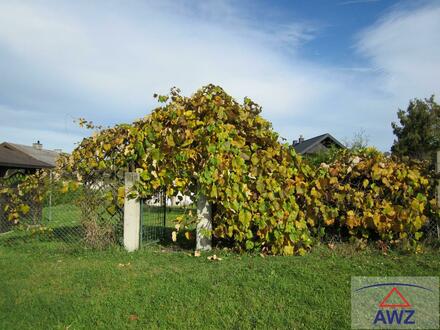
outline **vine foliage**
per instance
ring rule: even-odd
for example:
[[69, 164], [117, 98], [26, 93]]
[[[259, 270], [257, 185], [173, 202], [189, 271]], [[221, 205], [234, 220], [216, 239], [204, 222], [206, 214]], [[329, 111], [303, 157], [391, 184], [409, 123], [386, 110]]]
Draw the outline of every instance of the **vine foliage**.
[[[339, 230], [349, 237], [368, 239], [379, 239], [392, 243], [405, 241], [412, 245], [421, 237], [424, 224], [438, 212], [431, 197], [433, 189], [429, 178], [418, 164], [409, 165], [387, 157], [376, 151], [364, 148], [356, 151], [343, 151], [335, 157], [331, 164], [323, 164], [319, 167], [312, 167], [297, 154], [291, 146], [282, 143], [270, 123], [261, 116], [261, 107], [248, 98], [239, 103], [218, 86], [207, 85], [189, 97], [183, 96], [177, 88], [172, 88], [169, 95], [155, 95], [161, 105], [145, 117], [130, 124], [122, 124], [107, 128], [98, 127], [84, 120], [80, 120], [80, 125], [93, 129], [95, 133], [81, 142], [71, 155], [62, 159], [58, 167], [67, 177], [93, 190], [108, 178], [120, 183], [116, 193], [109, 194], [105, 206], [106, 211], [113, 214], [122, 212], [124, 193], [122, 182], [124, 171], [137, 171], [141, 179], [130, 194], [130, 198], [150, 198], [163, 189], [169, 197], [183, 195], [191, 196], [195, 200], [203, 193], [214, 208], [212, 235], [221, 242], [231, 244], [240, 250], [258, 250], [266, 253], [287, 255], [298, 254], [303, 255], [325, 231]], [[190, 225], [195, 219], [189, 215], [178, 218], [177, 229], [185, 231], [188, 238]], [[105, 231], [99, 235], [113, 236]]]

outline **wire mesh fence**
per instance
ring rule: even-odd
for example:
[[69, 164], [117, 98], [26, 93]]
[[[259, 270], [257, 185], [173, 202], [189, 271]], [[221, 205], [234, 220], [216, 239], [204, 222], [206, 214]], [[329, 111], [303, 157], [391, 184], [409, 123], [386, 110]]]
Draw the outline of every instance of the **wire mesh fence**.
[[[123, 230], [123, 192], [124, 188], [122, 180], [115, 177], [109, 177], [91, 181], [87, 184], [79, 184], [73, 181], [67, 182], [51, 177], [44, 187], [43, 199], [35, 199], [31, 192], [20, 196], [23, 204], [27, 206], [27, 210], [21, 216], [19, 222], [15, 222], [5, 208], [10, 202], [5, 194], [0, 194], [0, 245], [12, 245], [29, 240], [47, 243], [101, 249], [113, 244], [122, 244]], [[176, 218], [189, 212], [196, 213], [195, 206], [188, 195], [183, 197], [184, 202], [170, 198], [161, 190], [151, 198], [141, 202], [141, 242], [145, 244], [156, 242], [167, 244], [171, 242], [172, 232], [176, 230]], [[433, 218], [424, 226], [422, 239], [429, 243], [440, 244], [440, 226], [438, 218]], [[16, 189], [25, 178], [24, 174], [18, 173], [11, 177], [0, 179], [0, 190], [5, 188]], [[328, 233], [323, 240], [341, 240], [340, 235]]]
[[[29, 241], [64, 245], [65, 246], [92, 248], [103, 248], [114, 243], [120, 243], [122, 239], [122, 229], [123, 213], [120, 201], [118, 202], [119, 190], [121, 183], [114, 180], [106, 180], [90, 185], [79, 184], [73, 181], [68, 182], [51, 178], [44, 186], [44, 191], [41, 199], [36, 199], [31, 191], [20, 195], [21, 206], [26, 212], [20, 214], [19, 220], [13, 220], [10, 212], [5, 211], [5, 206], [12, 202], [4, 194], [0, 200], [0, 245], [10, 245]], [[17, 177], [13, 179], [0, 179], [0, 187], [19, 191], [19, 186], [22, 181], [23, 177]]]
[[146, 244], [158, 242], [163, 243], [169, 243], [172, 237], [172, 233], [175, 229], [176, 222], [176, 218], [192, 212], [195, 214], [195, 206], [192, 201], [188, 196], [182, 196], [181, 200], [167, 197], [164, 190], [159, 190], [156, 195], [151, 198], [142, 200], [141, 203], [141, 243]]
[[15, 218], [17, 210], [13, 209], [10, 204], [13, 202], [17, 202], [17, 197], [13, 192], [18, 191], [20, 183], [26, 178], [25, 173], [17, 172], [6, 178], [2, 178], [0, 181], [0, 189], [3, 193], [0, 196], [0, 234], [8, 233], [15, 230], [17, 228], [22, 228], [25, 223], [27, 228], [35, 228], [41, 226], [43, 221], [43, 213], [44, 203], [40, 200], [35, 200], [31, 194], [20, 194], [19, 197], [20, 203], [24, 206], [20, 207], [26, 212], [23, 212], [21, 222], [22, 226], [18, 226], [18, 223]]
[[141, 201], [141, 235], [141, 242], [146, 243], [159, 241], [164, 238], [165, 234], [166, 220], [167, 215], [166, 204], [166, 196], [164, 192], [160, 190], [156, 195], [149, 199], [145, 199]]
[[431, 218], [424, 227], [423, 229], [424, 235], [424, 239], [428, 242], [433, 242], [433, 243], [437, 242], [437, 244], [440, 244], [440, 222], [438, 218]]

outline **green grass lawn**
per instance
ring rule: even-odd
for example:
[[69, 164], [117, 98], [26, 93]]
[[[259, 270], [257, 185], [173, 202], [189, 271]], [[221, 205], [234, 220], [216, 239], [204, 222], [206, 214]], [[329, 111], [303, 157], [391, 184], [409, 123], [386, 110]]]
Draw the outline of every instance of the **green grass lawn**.
[[37, 242], [30, 241], [8, 246], [0, 246], [0, 329], [90, 329], [157, 328], [202, 329], [217, 328], [232, 329], [239, 328], [338, 329], [350, 328], [350, 278], [355, 275], [402, 276], [440, 276], [440, 264], [439, 251], [431, 250], [421, 255], [402, 255], [394, 253], [385, 256], [374, 250], [360, 252], [352, 251], [352, 246], [342, 245], [333, 250], [323, 246], [314, 248], [313, 252], [303, 257], [262, 257], [258, 255], [239, 255], [222, 251], [214, 251], [224, 259], [216, 262], [207, 260], [207, 254], [196, 258], [187, 251], [154, 245], [129, 254], [118, 248], [105, 251], [94, 251], [79, 249], [66, 249], [64, 244], [53, 242]]
[[[315, 248], [311, 253], [303, 257], [262, 257], [258, 255], [240, 255], [225, 251], [217, 251], [197, 257], [192, 256], [190, 249], [195, 242], [184, 243], [181, 235], [179, 244], [175, 245], [168, 240], [162, 241], [162, 245], [145, 243], [140, 251], [130, 254], [117, 247], [104, 251], [86, 250], [75, 235], [62, 236], [80, 228], [80, 211], [73, 206], [59, 205], [52, 208], [52, 221], [45, 223], [57, 233], [50, 239], [30, 238], [24, 232], [0, 234], [0, 329], [84, 329], [163, 328], [196, 329], [219, 328], [232, 329], [236, 328], [337, 329], [350, 328], [350, 276], [372, 275], [377, 276], [440, 276], [439, 250], [431, 249], [420, 255], [404, 255], [396, 252], [383, 255], [377, 250], [355, 251], [351, 245], [338, 245], [334, 251], [323, 245]], [[143, 211], [144, 234], [163, 224], [163, 215], [158, 208]], [[170, 236], [174, 218], [182, 212], [177, 209], [168, 209], [165, 233]], [[207, 256], [215, 253], [223, 259], [216, 262], [207, 260]], [[45, 218], [48, 210], [43, 210]]]

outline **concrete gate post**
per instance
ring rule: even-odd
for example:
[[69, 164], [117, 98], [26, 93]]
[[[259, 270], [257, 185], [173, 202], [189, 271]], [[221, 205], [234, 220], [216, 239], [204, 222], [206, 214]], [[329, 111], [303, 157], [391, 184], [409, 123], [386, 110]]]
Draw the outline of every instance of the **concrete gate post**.
[[135, 182], [139, 180], [139, 174], [134, 172], [125, 172], [125, 189], [124, 212], [124, 227], [123, 236], [124, 246], [127, 251], [131, 252], [139, 249], [140, 244], [140, 240], [141, 204], [139, 199], [130, 199], [126, 197], [128, 193], [135, 183]]
[[207, 230], [212, 230], [212, 218], [211, 220], [212, 214], [211, 205], [209, 204], [205, 195], [200, 195], [200, 196], [197, 202], [197, 214], [198, 220], [196, 230], [196, 250], [208, 251], [212, 249], [212, 242], [211, 235], [207, 235], [203, 232]]

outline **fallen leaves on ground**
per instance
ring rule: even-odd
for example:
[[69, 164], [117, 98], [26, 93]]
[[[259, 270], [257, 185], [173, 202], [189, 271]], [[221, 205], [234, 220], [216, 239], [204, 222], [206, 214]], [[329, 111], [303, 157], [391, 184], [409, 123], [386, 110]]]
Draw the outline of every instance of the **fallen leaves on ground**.
[[223, 259], [218, 257], [215, 255], [215, 254], [211, 256], [208, 256], [207, 258], [208, 260], [213, 261], [220, 261]]
[[132, 264], [129, 262], [125, 264], [121, 263], [119, 263], [118, 266], [120, 268], [128, 267]]

